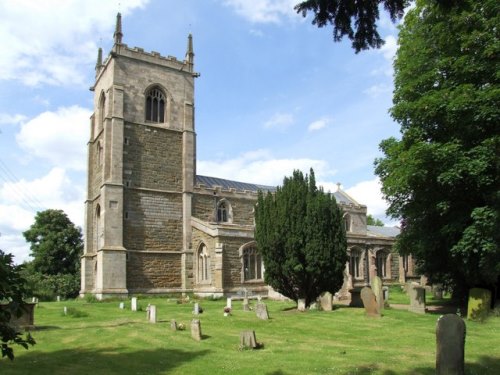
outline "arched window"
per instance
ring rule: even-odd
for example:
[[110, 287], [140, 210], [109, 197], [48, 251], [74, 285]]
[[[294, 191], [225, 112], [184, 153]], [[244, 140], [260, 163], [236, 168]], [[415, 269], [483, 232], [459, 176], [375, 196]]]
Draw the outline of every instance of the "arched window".
[[99, 124], [99, 130], [103, 129], [105, 119], [106, 99], [104, 93], [102, 93], [99, 102], [99, 115], [98, 120]]
[[201, 244], [198, 251], [198, 281], [201, 282], [205, 282], [210, 280], [210, 258], [206, 245], [202, 244]]
[[351, 229], [351, 219], [350, 215], [346, 213], [345, 215], [344, 213], [343, 219], [344, 227], [346, 232], [349, 232]]
[[361, 258], [361, 253], [359, 249], [352, 249], [350, 254], [349, 263], [349, 271], [350, 275], [354, 278], [360, 278], [361, 276], [360, 270]]
[[145, 115], [146, 121], [149, 121], [157, 123], [165, 123], [165, 116], [166, 98], [163, 92], [159, 88], [155, 87], [146, 93], [146, 111]]
[[101, 211], [99, 203], [96, 207], [95, 214], [95, 250], [97, 251], [101, 246]]
[[388, 253], [382, 250], [376, 253], [376, 260], [377, 274], [380, 278], [384, 278], [388, 277], [388, 272], [387, 267]]
[[218, 202], [217, 207], [217, 222], [225, 223], [229, 223], [232, 222], [232, 211], [230, 203], [225, 199], [223, 199]]
[[263, 278], [262, 275], [263, 274], [262, 269], [262, 259], [260, 254], [254, 246], [251, 246], [243, 249], [243, 278], [245, 281], [254, 280], [259, 280]]

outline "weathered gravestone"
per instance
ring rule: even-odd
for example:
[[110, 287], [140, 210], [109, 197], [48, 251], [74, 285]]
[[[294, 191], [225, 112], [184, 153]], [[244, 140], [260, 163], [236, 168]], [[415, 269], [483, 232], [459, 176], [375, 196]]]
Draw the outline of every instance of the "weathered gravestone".
[[360, 294], [365, 310], [367, 316], [372, 317], [381, 317], [378, 303], [376, 299], [375, 295], [370, 287], [363, 287]]
[[149, 322], [152, 323], [156, 323], [157, 321], [157, 316], [156, 305], [149, 305], [149, 316], [148, 314]]
[[197, 341], [201, 341], [202, 337], [201, 328], [201, 324], [200, 320], [197, 319], [193, 319], [191, 322], [191, 335], [193, 339]]
[[320, 297], [320, 305], [322, 310], [325, 311], [332, 311], [333, 297], [331, 293], [329, 292], [324, 292]]
[[303, 312], [306, 310], [306, 306], [305, 299], [298, 299], [297, 304], [297, 310]]
[[199, 315], [200, 311], [199, 307], [199, 303], [195, 303], [194, 305], [193, 312], [194, 315]]
[[263, 320], [265, 320], [269, 319], [269, 313], [268, 315], [267, 305], [264, 303], [257, 303], [255, 308], [256, 314], [257, 317]]
[[410, 299], [410, 304], [409, 311], [421, 314], [425, 314], [426, 303], [425, 302], [425, 292], [426, 292], [425, 288], [418, 285], [410, 284], [408, 292]]
[[124, 302], [120, 302], [119, 304], [119, 308], [121, 309], [124, 309], [125, 307]]
[[249, 348], [254, 349], [258, 347], [258, 345], [256, 339], [255, 331], [247, 330], [249, 331], [244, 331], [240, 332], [240, 347], [243, 348]]
[[379, 312], [382, 313], [384, 308], [384, 303], [383, 290], [382, 281], [380, 277], [379, 276], [375, 276], [372, 280], [371, 282], [371, 286], [372, 290], [375, 295], [376, 300], [379, 306]]
[[454, 314], [446, 314], [438, 319], [436, 327], [436, 375], [464, 375], [464, 351], [466, 330], [464, 321], [458, 316]]
[[251, 310], [249, 305], [249, 301], [247, 297], [246, 296], [243, 300], [243, 306], [242, 304], [243, 310], [244, 311], [249, 311]]
[[443, 289], [442, 285], [438, 284], [432, 286], [432, 290], [434, 299], [442, 299], [443, 297]]
[[131, 300], [131, 311], [137, 311], [137, 297], [132, 297]]
[[170, 326], [171, 330], [176, 331], [177, 331], [177, 324], [176, 320], [172, 319], [170, 322]]
[[231, 310], [232, 306], [232, 299], [230, 296], [228, 299], [227, 297], [226, 307], [230, 308]]
[[473, 320], [482, 321], [487, 318], [490, 310], [491, 302], [491, 293], [489, 290], [480, 288], [472, 288], [469, 292], [469, 296], [467, 314], [467, 319]]

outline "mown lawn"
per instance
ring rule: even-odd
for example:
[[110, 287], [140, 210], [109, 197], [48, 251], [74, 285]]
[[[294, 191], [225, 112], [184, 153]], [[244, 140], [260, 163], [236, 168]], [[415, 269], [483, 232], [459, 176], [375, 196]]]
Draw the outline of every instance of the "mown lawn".
[[[150, 299], [145, 298], [138, 301], [144, 311], [148, 303], [156, 304], [159, 322], [155, 324], [147, 323], [145, 311], [131, 312], [128, 300], [124, 311], [119, 308], [119, 301], [87, 303], [83, 300], [43, 303], [36, 309], [35, 322], [38, 328], [33, 333], [38, 345], [28, 350], [15, 348], [16, 360], [0, 359], [0, 374], [149, 374], [272, 374], [276, 375], [295, 374], [381, 374], [386, 375], [435, 374], [435, 327], [438, 314], [420, 315], [401, 310], [385, 309], [382, 319], [365, 318], [363, 309], [338, 306], [333, 312], [310, 311], [299, 314], [292, 303], [267, 301], [271, 319], [267, 321], [259, 320], [253, 312], [243, 312], [241, 302], [233, 301], [232, 316], [223, 317], [224, 301], [200, 300], [204, 312], [200, 315], [203, 337], [201, 342], [194, 341], [190, 334], [193, 303], [177, 304], [175, 299], [160, 298]], [[466, 349], [466, 374], [495, 375], [500, 374], [500, 318], [492, 317], [484, 323], [466, 321], [467, 328]], [[255, 330], [257, 339], [264, 347], [258, 350], [239, 350], [239, 332], [249, 329]], [[170, 319], [186, 325], [186, 331], [171, 331]], [[62, 315], [64, 305], [76, 315]]]

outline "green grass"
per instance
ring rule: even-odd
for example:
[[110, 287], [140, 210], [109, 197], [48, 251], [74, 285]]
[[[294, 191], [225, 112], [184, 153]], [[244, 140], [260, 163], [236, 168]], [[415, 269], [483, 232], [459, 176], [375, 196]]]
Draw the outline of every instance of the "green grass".
[[[0, 358], [0, 374], [93, 374], [275, 374], [361, 374], [403, 375], [418, 374], [430, 375], [435, 373], [435, 328], [438, 315], [430, 314], [420, 315], [401, 310], [385, 309], [382, 319], [365, 318], [363, 309], [339, 306], [332, 312], [310, 311], [299, 314], [291, 303], [267, 301], [271, 319], [267, 321], [257, 319], [254, 312], [243, 312], [241, 302], [233, 301], [232, 316], [223, 317], [224, 301], [199, 301], [205, 312], [200, 315], [203, 337], [201, 342], [194, 341], [189, 333], [193, 304], [177, 304], [175, 299], [139, 299], [143, 311], [135, 312], [118, 309], [119, 302], [88, 303], [84, 301], [72, 301], [41, 303], [35, 314], [35, 323], [38, 329], [32, 333], [38, 344], [28, 350], [16, 346], [14, 362]], [[466, 357], [466, 374], [500, 374], [500, 318], [492, 317], [484, 323], [467, 322]], [[260, 350], [239, 350], [239, 332], [255, 329], [257, 340], [265, 345]], [[148, 303], [157, 304], [158, 324], [147, 323], [145, 308]], [[170, 319], [186, 325], [186, 331], [170, 331]], [[80, 313], [66, 316], [62, 314], [64, 305]]]

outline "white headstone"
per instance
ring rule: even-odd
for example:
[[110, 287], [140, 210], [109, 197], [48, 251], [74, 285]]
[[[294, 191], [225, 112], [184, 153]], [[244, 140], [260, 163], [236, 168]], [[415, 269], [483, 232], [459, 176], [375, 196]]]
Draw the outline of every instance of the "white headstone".
[[67, 315], [67, 308], [68, 307], [64, 306], [63, 311], [64, 315]]
[[226, 307], [232, 308], [232, 299], [230, 296], [228, 299], [227, 297]]
[[137, 311], [137, 297], [132, 297], [131, 302], [131, 310], [133, 311]]
[[124, 302], [120, 302], [119, 307], [120, 309], [124, 309]]
[[59, 296], [56, 297], [57, 302], [60, 302], [61, 301], [61, 297]]
[[195, 303], [194, 306], [193, 313], [196, 315], [200, 314], [199, 313], [199, 303]]
[[305, 299], [299, 299], [297, 303], [297, 307], [298, 311], [305, 311], [306, 309]]
[[156, 323], [157, 321], [156, 310], [156, 306], [154, 305], [150, 305], [149, 308], [149, 322], [152, 323]]

